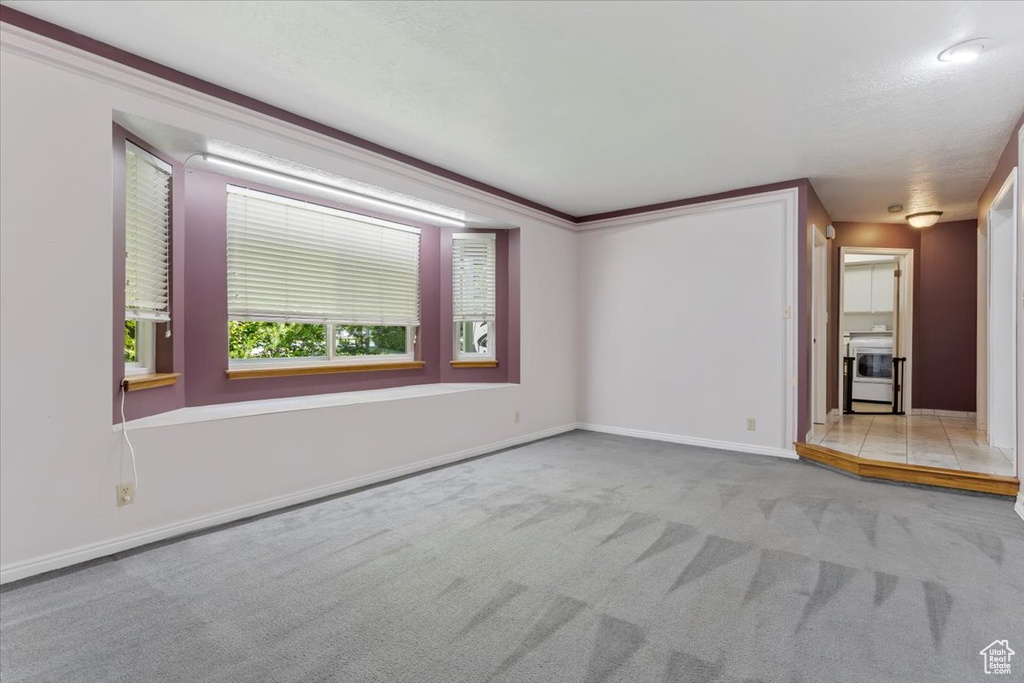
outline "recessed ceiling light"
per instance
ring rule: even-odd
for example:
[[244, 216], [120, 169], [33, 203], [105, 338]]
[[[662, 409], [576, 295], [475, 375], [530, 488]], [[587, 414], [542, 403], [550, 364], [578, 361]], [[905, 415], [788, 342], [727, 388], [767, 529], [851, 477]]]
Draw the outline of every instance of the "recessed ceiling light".
[[888, 213], [898, 213], [902, 212], [904, 208], [904, 204], [893, 204], [888, 207]]
[[929, 211], [910, 214], [905, 217], [909, 224], [915, 228], [925, 228], [934, 225], [942, 215], [942, 211]]
[[955, 62], [959, 63], [972, 61], [978, 58], [985, 49], [991, 39], [987, 38], [975, 38], [954, 45], [941, 52], [938, 56], [938, 60], [942, 62]]

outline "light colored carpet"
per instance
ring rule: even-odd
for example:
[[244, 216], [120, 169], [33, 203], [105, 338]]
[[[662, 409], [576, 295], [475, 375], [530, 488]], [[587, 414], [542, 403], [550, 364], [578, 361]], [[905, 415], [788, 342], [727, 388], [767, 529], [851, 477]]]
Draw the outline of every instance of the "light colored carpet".
[[1024, 654], [1024, 525], [1007, 501], [858, 481], [802, 462], [577, 432], [176, 543], [0, 593], [0, 679], [16, 681], [275, 681], [429, 682], [796, 681], [963, 681], [983, 679], [981, 649], [998, 638]]

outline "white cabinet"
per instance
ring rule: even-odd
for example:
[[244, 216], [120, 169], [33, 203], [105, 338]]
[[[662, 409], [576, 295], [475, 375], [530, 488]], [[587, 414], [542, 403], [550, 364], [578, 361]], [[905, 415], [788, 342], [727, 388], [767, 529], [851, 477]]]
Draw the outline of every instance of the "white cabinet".
[[871, 312], [893, 312], [894, 278], [895, 267], [893, 262], [873, 264], [871, 271]]
[[845, 267], [844, 288], [844, 311], [853, 313], [860, 312], [891, 312], [893, 308], [893, 294], [894, 262], [888, 261], [881, 263], [850, 264]]
[[870, 264], [847, 266], [845, 270], [844, 287], [844, 312], [870, 312], [872, 304], [872, 295], [871, 268]]

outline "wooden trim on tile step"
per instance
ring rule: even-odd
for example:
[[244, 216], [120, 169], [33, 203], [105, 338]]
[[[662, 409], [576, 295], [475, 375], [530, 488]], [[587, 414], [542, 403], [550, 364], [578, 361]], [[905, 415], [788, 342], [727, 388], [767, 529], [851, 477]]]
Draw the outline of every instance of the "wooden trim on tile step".
[[126, 392], [130, 392], [149, 389], [176, 384], [182, 373], [157, 373], [151, 374], [129, 376], [124, 378], [123, 383]]
[[1011, 477], [973, 472], [867, 459], [818, 445], [797, 442], [793, 445], [800, 458], [821, 464], [868, 479], [876, 479], [986, 493], [1004, 496], [1016, 496], [1020, 488], [1020, 481], [1015, 477]]
[[453, 368], [493, 368], [498, 367], [498, 362], [495, 360], [481, 360], [477, 361], [467, 360], [452, 360], [449, 365]]
[[226, 370], [226, 376], [230, 380], [290, 376], [313, 375], [358, 372], [369, 372], [399, 370], [418, 370], [425, 367], [425, 361], [403, 361], [387, 363], [342, 364], [300, 365], [290, 366], [238, 368]]

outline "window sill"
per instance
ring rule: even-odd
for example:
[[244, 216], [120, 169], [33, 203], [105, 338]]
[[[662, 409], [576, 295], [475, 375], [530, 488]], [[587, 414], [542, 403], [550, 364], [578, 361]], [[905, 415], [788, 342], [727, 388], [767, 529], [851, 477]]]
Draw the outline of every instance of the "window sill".
[[125, 391], [130, 392], [168, 386], [176, 384], [182, 373], [153, 373], [155, 374], [134, 375], [125, 377], [124, 382]]
[[[183, 408], [130, 421], [127, 425], [129, 430], [153, 428], [299, 411], [332, 408], [342, 406], [420, 399], [478, 391], [493, 391], [519, 386], [518, 384], [498, 383], [449, 383], [416, 385], [383, 389], [269, 399]], [[121, 430], [121, 424], [114, 424], [111, 431], [117, 432]]]
[[491, 368], [498, 367], [498, 362], [495, 360], [452, 360], [449, 365], [453, 368]]
[[296, 365], [292, 366], [262, 367], [252, 367], [229, 369], [225, 373], [229, 380], [293, 376], [328, 374], [356, 372], [371, 372], [397, 370], [422, 369], [425, 365], [425, 361], [402, 361], [389, 363], [337, 364]]

